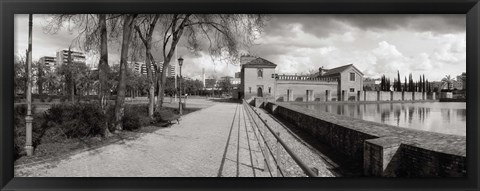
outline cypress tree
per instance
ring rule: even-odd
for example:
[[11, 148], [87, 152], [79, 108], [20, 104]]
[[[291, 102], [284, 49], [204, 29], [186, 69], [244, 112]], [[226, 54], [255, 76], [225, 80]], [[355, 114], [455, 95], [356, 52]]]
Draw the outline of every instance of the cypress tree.
[[397, 91], [401, 91], [401, 80], [399, 72], [399, 70], [397, 70], [397, 86], [396, 84], [397, 88]]
[[427, 85], [425, 81], [425, 74], [423, 74], [423, 92], [424, 92], [428, 91], [425, 89], [427, 89]]
[[418, 84], [418, 92], [421, 92], [422, 90], [422, 78], [420, 74]]

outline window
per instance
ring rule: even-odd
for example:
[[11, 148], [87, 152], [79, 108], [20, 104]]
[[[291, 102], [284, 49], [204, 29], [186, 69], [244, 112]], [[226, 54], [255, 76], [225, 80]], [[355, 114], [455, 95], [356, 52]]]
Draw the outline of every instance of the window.
[[269, 87], [268, 90], [269, 93], [271, 93], [271, 87]]
[[249, 93], [251, 93], [251, 87], [249, 87]]
[[350, 73], [350, 81], [355, 81], [355, 73]]
[[354, 88], [350, 88], [350, 92], [355, 92], [355, 89]]
[[258, 75], [259, 78], [263, 78], [263, 70], [262, 69], [258, 69], [257, 71]]

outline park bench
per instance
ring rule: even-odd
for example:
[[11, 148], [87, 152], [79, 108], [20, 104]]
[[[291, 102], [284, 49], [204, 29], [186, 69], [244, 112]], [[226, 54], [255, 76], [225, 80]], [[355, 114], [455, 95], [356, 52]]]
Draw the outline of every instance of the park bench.
[[168, 122], [168, 126], [169, 125], [173, 124], [173, 121], [177, 121], [178, 125], [180, 120], [180, 115], [175, 114], [167, 110], [161, 110], [159, 113], [160, 116], [160, 120], [164, 122]]

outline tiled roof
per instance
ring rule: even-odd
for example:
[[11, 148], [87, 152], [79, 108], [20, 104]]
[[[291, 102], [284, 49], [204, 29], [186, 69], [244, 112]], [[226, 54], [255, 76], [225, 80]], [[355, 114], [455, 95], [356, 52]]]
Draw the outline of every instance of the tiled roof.
[[[346, 70], [347, 69], [351, 66], [353, 67], [362, 74], [364, 74], [359, 70], [352, 64], [347, 64], [349, 65], [346, 65], [330, 69], [324, 69], [326, 72], [321, 76], [329, 76], [338, 74]], [[314, 76], [318, 76], [319, 75], [318, 71]]]
[[264, 67], [276, 67], [277, 65], [269, 61], [262, 58], [257, 58], [253, 60], [252, 60], [249, 62], [243, 65], [243, 67], [261, 67], [259, 66]]
[[351, 64], [342, 66], [336, 68], [328, 69], [324, 75], [324, 76], [337, 74], [343, 72], [345, 70], [349, 67], [353, 65], [354, 64]]

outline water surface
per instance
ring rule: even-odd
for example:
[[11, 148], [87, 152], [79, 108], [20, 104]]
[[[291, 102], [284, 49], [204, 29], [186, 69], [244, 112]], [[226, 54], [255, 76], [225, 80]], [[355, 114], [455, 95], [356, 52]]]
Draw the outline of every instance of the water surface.
[[380, 103], [358, 104], [318, 104], [302, 105], [314, 110], [321, 111], [348, 116], [369, 121], [377, 122], [396, 126], [441, 133], [465, 136], [466, 134], [466, 102], [425, 102], [423, 103]]

